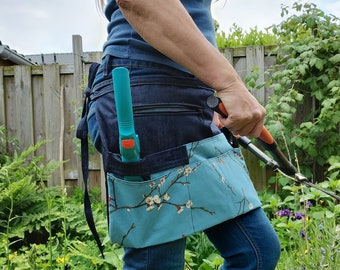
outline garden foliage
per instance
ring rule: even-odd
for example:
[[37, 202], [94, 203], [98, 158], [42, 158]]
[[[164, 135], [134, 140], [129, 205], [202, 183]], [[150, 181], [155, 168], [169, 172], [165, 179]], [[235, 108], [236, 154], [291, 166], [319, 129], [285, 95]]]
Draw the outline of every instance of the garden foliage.
[[217, 47], [221, 48], [234, 47], [246, 46], [259, 45], [273, 45], [278, 44], [278, 37], [272, 31], [270, 27], [264, 30], [260, 30], [256, 27], [252, 28], [248, 31], [241, 28], [241, 27], [234, 23], [229, 30], [227, 34], [224, 32], [219, 30], [219, 23], [215, 22]]
[[[280, 44], [278, 51], [278, 64], [271, 69], [271, 79], [267, 83], [273, 91], [269, 102], [266, 106], [267, 112], [267, 127], [282, 144], [293, 157], [302, 171], [306, 176], [311, 177], [313, 172], [311, 168], [316, 165], [324, 169], [325, 175], [329, 176], [327, 169], [335, 160], [340, 161], [339, 151], [340, 139], [339, 133], [340, 117], [340, 19], [326, 14], [311, 3], [303, 4], [299, 2], [293, 4], [294, 15], [289, 16], [280, 24], [272, 28], [274, 33], [279, 36]], [[289, 15], [288, 7], [282, 7], [282, 15]], [[327, 179], [325, 178], [315, 180], [321, 181]]]
[[[50, 162], [43, 165], [43, 156], [36, 156], [37, 151], [41, 145], [49, 142], [41, 142], [28, 148], [21, 152], [10, 154], [6, 151], [8, 144], [13, 141], [7, 138], [5, 130], [0, 127], [0, 138], [1, 159], [0, 168], [0, 269], [54, 269], [112, 269], [113, 265], [120, 266], [122, 250], [105, 241], [108, 247], [106, 251], [107, 257], [104, 261], [100, 256], [99, 251], [85, 220], [84, 214], [82, 189], [74, 189], [71, 196], [67, 196], [66, 190], [62, 190], [58, 187], [47, 187], [52, 172], [60, 166], [59, 162]], [[93, 211], [96, 218], [97, 229], [103, 240], [107, 234], [107, 227], [105, 206], [102, 202], [98, 201], [99, 195], [98, 191], [92, 189], [91, 196], [93, 202]]]
[[[340, 193], [339, 123], [340, 119], [340, 60], [339, 19], [331, 15], [327, 15], [311, 3], [295, 2], [292, 7], [294, 15], [290, 15], [291, 10], [287, 6], [282, 6], [282, 15], [286, 18], [281, 24], [272, 27], [263, 32], [253, 28], [248, 34], [234, 24], [230, 34], [219, 33], [219, 43], [225, 46], [266, 45], [276, 43], [278, 47], [278, 63], [270, 72], [271, 80], [267, 82], [273, 93], [267, 106], [267, 126], [282, 148], [287, 148], [287, 152], [293, 154], [302, 172], [308, 176], [312, 176], [311, 164], [315, 162], [325, 168], [325, 179], [321, 179], [317, 185], [335, 193]], [[44, 164], [43, 157], [35, 155], [41, 145], [49, 142], [40, 142], [22, 151], [15, 149], [16, 141], [7, 137], [5, 130], [0, 126], [0, 269], [122, 269], [122, 259], [123, 249], [110, 243], [107, 236], [106, 210], [104, 202], [97, 201], [100, 195], [97, 189], [91, 190], [91, 200], [97, 229], [104, 244], [106, 258], [102, 259], [84, 217], [82, 189], [73, 189], [71, 195], [57, 187], [47, 187], [52, 172], [61, 164], [54, 162]], [[264, 209], [279, 236], [282, 248], [282, 253], [277, 269], [337, 269], [340, 264], [340, 207], [338, 201], [316, 189], [292, 184], [290, 180], [277, 174], [273, 179], [279, 188], [259, 192]], [[199, 233], [188, 237], [185, 257], [187, 270], [192, 269], [207, 270], [218, 269], [224, 261], [203, 233]], [[18, 151], [8, 152], [9, 147]], [[309, 109], [302, 112], [302, 106]]]

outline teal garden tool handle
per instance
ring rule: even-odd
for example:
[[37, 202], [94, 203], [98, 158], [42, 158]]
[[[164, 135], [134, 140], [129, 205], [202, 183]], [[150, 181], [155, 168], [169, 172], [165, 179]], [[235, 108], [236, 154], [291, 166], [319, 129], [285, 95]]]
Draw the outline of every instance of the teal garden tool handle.
[[[134, 124], [131, 93], [129, 73], [127, 69], [123, 67], [120, 67], [113, 69], [112, 74], [114, 89], [114, 93], [115, 99], [119, 133], [119, 140], [120, 152], [122, 159], [122, 161], [127, 163], [132, 162], [138, 162], [140, 159], [140, 145], [138, 136], [135, 131]], [[140, 181], [143, 179], [139, 176], [125, 176], [124, 179], [132, 181]]]

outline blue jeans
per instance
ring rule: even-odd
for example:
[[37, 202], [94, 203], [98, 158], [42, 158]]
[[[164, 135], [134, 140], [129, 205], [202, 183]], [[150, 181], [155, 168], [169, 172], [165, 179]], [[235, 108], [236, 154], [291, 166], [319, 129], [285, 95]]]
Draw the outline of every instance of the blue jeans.
[[[280, 245], [276, 234], [262, 209], [258, 208], [248, 213], [205, 230], [206, 235], [218, 250], [225, 261], [221, 269], [226, 270], [238, 269], [241, 270], [274, 270], [280, 255]], [[184, 270], [184, 255], [186, 240], [184, 238], [179, 240], [168, 243], [140, 249], [130, 248], [125, 248], [124, 263], [124, 270]]]

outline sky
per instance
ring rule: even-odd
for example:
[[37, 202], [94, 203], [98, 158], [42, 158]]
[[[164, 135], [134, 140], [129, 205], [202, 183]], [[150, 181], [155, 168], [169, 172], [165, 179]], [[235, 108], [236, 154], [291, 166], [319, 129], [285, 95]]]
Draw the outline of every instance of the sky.
[[[67, 53], [72, 52], [72, 35], [81, 35], [83, 43], [83, 52], [100, 51], [106, 38], [106, 28], [107, 22], [103, 15], [100, 14], [96, 7], [95, 0], [1, 0], [0, 11], [0, 40], [3, 45], [7, 45], [12, 49], [23, 55], [47, 53]], [[227, 32], [234, 22], [245, 30], [257, 27], [261, 30], [274, 24], [279, 24], [282, 20], [281, 15], [281, 4], [291, 6], [296, 0], [213, 0], [212, 10], [213, 18], [218, 21], [221, 30]], [[340, 0], [312, 0], [316, 5], [327, 14], [332, 14], [340, 18]]]

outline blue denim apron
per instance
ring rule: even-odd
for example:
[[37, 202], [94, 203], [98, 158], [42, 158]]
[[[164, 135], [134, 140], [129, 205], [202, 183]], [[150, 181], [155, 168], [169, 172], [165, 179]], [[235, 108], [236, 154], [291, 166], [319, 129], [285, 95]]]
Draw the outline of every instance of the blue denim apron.
[[[104, 169], [106, 173], [107, 199], [110, 238], [114, 242], [129, 247], [139, 248], [169, 242], [189, 235], [195, 232], [203, 230], [256, 208], [261, 205], [249, 176], [240, 149], [232, 147], [212, 122], [213, 112], [206, 105], [207, 96], [213, 95], [213, 91], [190, 74], [158, 64], [133, 60], [117, 59], [107, 56], [99, 68], [92, 91], [90, 110], [88, 116], [89, 131], [95, 146], [103, 155]], [[136, 132], [139, 136], [141, 151], [141, 162], [134, 164], [122, 164], [119, 153], [119, 138], [115, 108], [111, 71], [116, 66], [125, 66], [129, 71]], [[143, 177], [144, 181], [135, 182], [122, 180], [124, 175], [138, 175]]]

